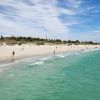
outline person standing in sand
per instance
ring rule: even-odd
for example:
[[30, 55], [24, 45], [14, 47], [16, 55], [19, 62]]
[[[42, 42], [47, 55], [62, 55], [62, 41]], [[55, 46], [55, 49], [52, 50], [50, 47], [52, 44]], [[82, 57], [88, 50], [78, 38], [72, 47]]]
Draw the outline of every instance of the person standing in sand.
[[55, 54], [55, 49], [54, 51], [54, 56]]
[[13, 51], [12, 54], [12, 63], [14, 61], [15, 51]]
[[14, 61], [15, 51], [12, 52], [12, 57], [11, 61], [13, 62]]
[[23, 46], [22, 48], [22, 52], [24, 50]]
[[15, 51], [12, 52], [13, 58], [15, 55]]

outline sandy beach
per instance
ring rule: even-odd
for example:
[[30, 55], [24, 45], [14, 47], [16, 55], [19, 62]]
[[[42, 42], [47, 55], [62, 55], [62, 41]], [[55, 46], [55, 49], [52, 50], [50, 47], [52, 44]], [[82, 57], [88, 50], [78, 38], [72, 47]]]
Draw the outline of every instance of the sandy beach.
[[[63, 45], [43, 45], [37, 46], [39, 45], [26, 44], [24, 44], [20, 46], [16, 45], [12, 46], [4, 45], [0, 46], [0, 63], [2, 62], [16, 60], [16, 59], [20, 59], [24, 58], [37, 56], [41, 55], [54, 54], [65, 52], [69, 51], [84, 50], [94, 48], [100, 48], [100, 45], [69, 45], [71, 46]], [[13, 50], [15, 54], [13, 56]]]

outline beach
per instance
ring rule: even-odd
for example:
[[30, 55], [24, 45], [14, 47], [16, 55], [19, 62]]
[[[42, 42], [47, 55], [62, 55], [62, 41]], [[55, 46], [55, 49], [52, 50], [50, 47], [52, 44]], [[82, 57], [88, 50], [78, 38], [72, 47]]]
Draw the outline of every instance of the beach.
[[[19, 59], [27, 58], [36, 56], [47, 55], [51, 54], [52, 55], [59, 53], [74, 51], [88, 50], [89, 49], [96, 48], [100, 48], [100, 45], [69, 45], [71, 46], [65, 45], [40, 45], [26, 44], [22, 44], [24, 45], [19, 45], [21, 46], [17, 45], [12, 46], [4, 45], [0, 46], [0, 63], [5, 62], [7, 62]], [[14, 51], [14, 55], [13, 53]]]

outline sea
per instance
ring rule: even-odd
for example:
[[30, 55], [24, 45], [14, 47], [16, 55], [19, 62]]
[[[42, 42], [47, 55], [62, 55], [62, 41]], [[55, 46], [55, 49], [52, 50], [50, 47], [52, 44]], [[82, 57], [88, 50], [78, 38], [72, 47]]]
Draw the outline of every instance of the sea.
[[89, 50], [81, 51], [68, 52], [57, 54], [51, 56], [51, 55], [43, 57], [38, 57], [38, 59], [30, 58], [25, 59], [18, 61], [16, 61], [12, 63], [0, 65], [0, 100], [100, 100], [100, 49], [93, 49]]

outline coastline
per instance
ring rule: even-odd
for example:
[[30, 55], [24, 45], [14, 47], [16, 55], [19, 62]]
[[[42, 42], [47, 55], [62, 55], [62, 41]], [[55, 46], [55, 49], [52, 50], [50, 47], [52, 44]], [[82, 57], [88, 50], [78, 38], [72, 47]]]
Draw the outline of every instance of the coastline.
[[[24, 44], [24, 45], [19, 46], [17, 45], [11, 46], [5, 45], [7, 46], [1, 46], [0, 49], [0, 65], [6, 64], [8, 63], [12, 63], [19, 60], [30, 58], [37, 58], [41, 57], [50, 56], [48, 55], [52, 56], [56, 54], [60, 54], [66, 52], [81, 51], [87, 50], [89, 49], [100, 48], [100, 45], [69, 45], [71, 46], [63, 45], [40, 45], [40, 46], [28, 44]], [[12, 53], [14, 50], [15, 54], [13, 57]]]

